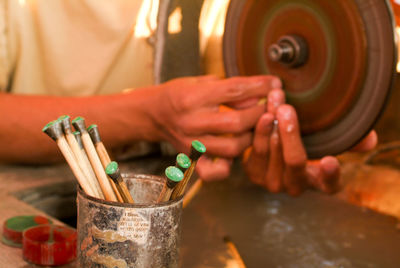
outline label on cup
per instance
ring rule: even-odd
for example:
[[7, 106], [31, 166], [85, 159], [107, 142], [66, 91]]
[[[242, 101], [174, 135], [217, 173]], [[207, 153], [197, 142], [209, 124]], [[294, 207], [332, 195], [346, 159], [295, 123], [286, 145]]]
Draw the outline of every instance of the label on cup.
[[139, 244], [143, 244], [146, 243], [150, 229], [151, 224], [150, 215], [146, 215], [140, 214], [133, 208], [126, 208], [123, 215], [118, 223], [117, 231], [120, 235], [125, 237]]

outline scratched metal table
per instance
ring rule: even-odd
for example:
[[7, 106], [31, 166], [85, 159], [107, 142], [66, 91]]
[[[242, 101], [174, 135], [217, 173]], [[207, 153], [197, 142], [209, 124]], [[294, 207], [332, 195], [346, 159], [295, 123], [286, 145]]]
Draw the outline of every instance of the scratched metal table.
[[344, 202], [334, 197], [309, 191], [296, 199], [283, 194], [273, 195], [267, 193], [262, 189], [249, 183], [237, 165], [229, 180], [204, 184], [201, 190], [184, 211], [183, 218], [183, 226], [182, 267], [227, 267], [226, 247], [223, 241], [223, 236], [229, 236], [236, 246], [244, 262], [247, 267], [307, 268], [312, 267], [361, 267], [400, 267], [400, 231], [396, 228], [397, 220]]

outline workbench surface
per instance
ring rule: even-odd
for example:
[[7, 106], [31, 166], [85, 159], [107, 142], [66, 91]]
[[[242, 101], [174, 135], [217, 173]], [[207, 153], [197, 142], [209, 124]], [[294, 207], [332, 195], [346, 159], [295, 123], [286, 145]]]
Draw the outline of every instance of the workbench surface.
[[[239, 166], [236, 165], [229, 180], [204, 184], [200, 191], [184, 210], [181, 255], [181, 267], [187, 268], [240, 267], [223, 239], [229, 236], [247, 267], [301, 267], [386, 267], [400, 267], [400, 231], [396, 228], [397, 220], [344, 202], [333, 196], [328, 196], [309, 191], [296, 199], [283, 194], [273, 195], [247, 181]], [[9, 217], [20, 215], [35, 214], [47, 215], [42, 211], [32, 206], [50, 206], [33, 202], [34, 189], [44, 189], [53, 185], [73, 184], [73, 175], [66, 165], [59, 166], [39, 167], [0, 166], [0, 220], [2, 224]], [[0, 267], [15, 267], [20, 268], [37, 267], [24, 262], [21, 249], [11, 248], [0, 243]], [[122, 170], [144, 173], [160, 174], [167, 165], [173, 163], [173, 159], [163, 159], [148, 167], [149, 159], [122, 164]], [[63, 267], [74, 267], [73, 263]]]

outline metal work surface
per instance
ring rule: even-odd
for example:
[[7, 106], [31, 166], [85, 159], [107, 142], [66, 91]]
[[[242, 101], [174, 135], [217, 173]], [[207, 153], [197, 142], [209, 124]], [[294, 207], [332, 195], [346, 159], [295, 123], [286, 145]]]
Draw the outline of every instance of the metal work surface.
[[[222, 239], [228, 235], [235, 245], [247, 268], [279, 267], [283, 268], [344, 267], [382, 267], [386, 268], [399, 267], [400, 230], [396, 229], [397, 220], [344, 202], [332, 196], [309, 192], [297, 198], [293, 198], [283, 194], [273, 195], [247, 181], [238, 164], [229, 179], [221, 182], [204, 183], [199, 192], [183, 211], [181, 253], [180, 268], [221, 268], [238, 267], [232, 253]], [[72, 174], [65, 166], [59, 166], [36, 168], [9, 167], [0, 167], [0, 191], [3, 197], [0, 207], [1, 222], [10, 217], [20, 215], [42, 214], [29, 203], [32, 198], [27, 195], [15, 194], [58, 184], [75, 183], [71, 178]], [[121, 170], [129, 172], [161, 174], [164, 168], [173, 162], [173, 159], [159, 159], [147, 158], [121, 165]], [[23, 261], [20, 250], [0, 244], [0, 267], [36, 267]], [[62, 207], [54, 196], [51, 203], [61, 211], [67, 208], [66, 199], [61, 195]], [[50, 201], [45, 207], [39, 204], [38, 209], [49, 208]], [[72, 204], [76, 198], [68, 198]], [[17, 200], [16, 196], [22, 198], [24, 202]], [[63, 187], [69, 190], [75, 187]]]
[[183, 212], [183, 267], [227, 267], [226, 247], [223, 241], [223, 236], [229, 236], [237, 248], [247, 267], [341, 267], [345, 268], [350, 267], [399, 267], [400, 261], [400, 231], [396, 228], [397, 220], [368, 210], [348, 204], [334, 197], [313, 192], [309, 192], [299, 197], [293, 198], [283, 194], [273, 195], [247, 181], [238, 167], [227, 181], [204, 184], [200, 192]]

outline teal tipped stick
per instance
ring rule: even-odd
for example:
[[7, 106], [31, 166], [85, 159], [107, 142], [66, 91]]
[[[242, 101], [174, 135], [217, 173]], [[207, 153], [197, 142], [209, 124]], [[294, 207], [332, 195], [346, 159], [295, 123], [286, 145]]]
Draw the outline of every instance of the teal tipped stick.
[[172, 201], [178, 198], [184, 194], [188, 183], [190, 180], [195, 169], [198, 159], [206, 152], [206, 148], [203, 143], [197, 140], [193, 140], [191, 146], [191, 151], [190, 155], [191, 163], [190, 167], [185, 171], [183, 180], [180, 182], [178, 184], [173, 191], [171, 197]]
[[158, 202], [164, 202], [169, 201], [172, 193], [174, 189], [179, 182], [181, 182], [184, 177], [184, 173], [178, 168], [175, 166], [168, 166], [165, 171], [166, 183], [164, 188], [160, 195]]
[[94, 193], [94, 197], [99, 198], [104, 198], [96, 177], [92, 168], [90, 164], [85, 160], [87, 159], [86, 152], [80, 148], [79, 144], [72, 132], [72, 127], [70, 121], [70, 116], [66, 115], [61, 116], [57, 120], [61, 122], [65, 137], [75, 157], [80, 168], [81, 169]]
[[85, 150], [82, 142], [81, 135], [79, 131], [74, 131], [73, 134], [75, 138], [81, 152], [83, 156], [84, 160], [83, 160], [88, 169], [89, 173], [90, 171], [90, 176], [92, 179], [92, 183], [95, 189], [96, 193], [100, 199], [104, 199], [104, 196], [93, 169], [91, 165], [88, 157]]
[[122, 198], [125, 203], [134, 203], [134, 200], [131, 195], [126, 185], [121, 176], [120, 170], [117, 163], [118, 162], [112, 161], [107, 166], [105, 170], [107, 175], [113, 180]]
[[76, 130], [80, 132], [82, 140], [84, 147], [96, 176], [104, 196], [106, 200], [111, 201], [117, 201], [116, 195], [115, 195], [104, 169], [98, 155], [91, 139], [86, 129], [85, 120], [83, 117], [78, 117], [71, 121]]
[[[100, 133], [98, 129], [97, 125], [93, 124], [87, 128], [87, 132], [88, 132], [96, 150], [101, 162], [104, 169], [110, 164], [111, 160], [104, 145], [101, 140]], [[114, 182], [110, 178], [109, 182], [119, 202], [124, 202], [124, 201], [117, 187]]]
[[70, 167], [78, 182], [84, 191], [86, 193], [91, 196], [96, 196], [94, 191], [83, 172], [80, 168], [72, 151], [67, 142], [64, 136], [62, 128], [62, 124], [60, 120], [56, 120], [47, 124], [42, 130], [46, 134], [55, 141], [60, 150]]

